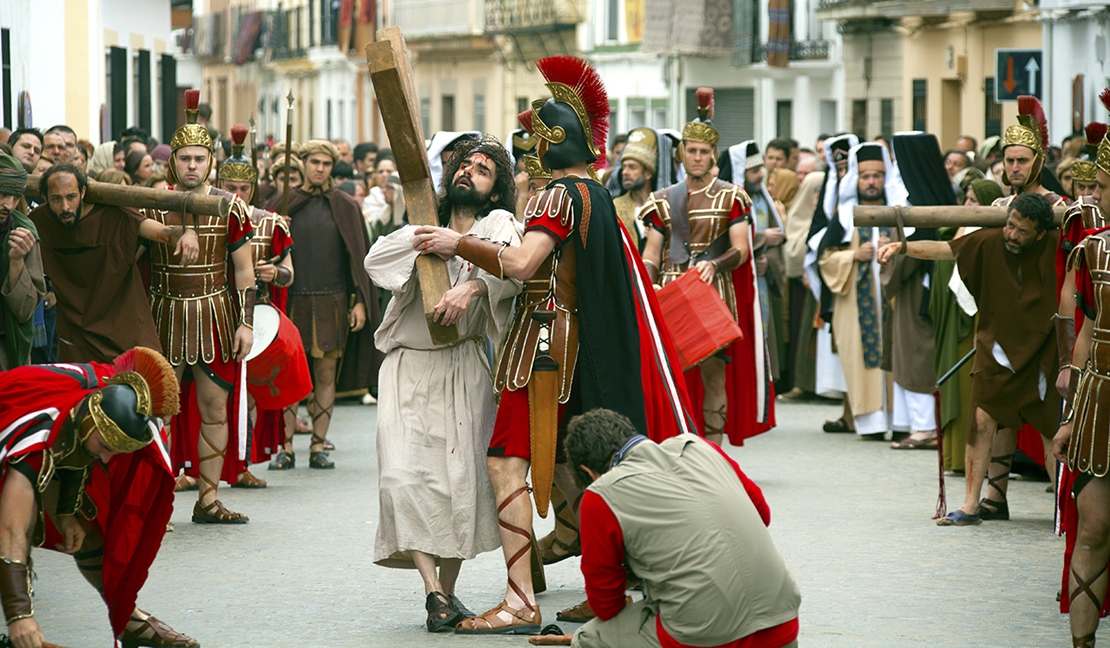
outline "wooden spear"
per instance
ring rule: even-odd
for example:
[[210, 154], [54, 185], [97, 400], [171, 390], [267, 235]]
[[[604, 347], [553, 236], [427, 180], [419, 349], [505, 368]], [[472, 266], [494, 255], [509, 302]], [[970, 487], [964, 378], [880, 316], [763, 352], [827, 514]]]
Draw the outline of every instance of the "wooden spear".
[[[927, 228], [976, 226], [987, 227], [1003, 227], [1007, 217], [1006, 207], [984, 206], [929, 206], [913, 207], [867, 206], [858, 205], [853, 208], [853, 224], [858, 227], [899, 227], [899, 213], [902, 226]], [[1054, 224], [1060, 225], [1067, 208], [1060, 206], [1054, 208]]]
[[[228, 217], [231, 202], [225, 197], [210, 195], [203, 196], [192, 193], [100, 182], [89, 180], [85, 201], [94, 204], [102, 204], [141, 209], [153, 209], [222, 217]], [[25, 189], [25, 194], [39, 196], [40, 175], [29, 175]]]

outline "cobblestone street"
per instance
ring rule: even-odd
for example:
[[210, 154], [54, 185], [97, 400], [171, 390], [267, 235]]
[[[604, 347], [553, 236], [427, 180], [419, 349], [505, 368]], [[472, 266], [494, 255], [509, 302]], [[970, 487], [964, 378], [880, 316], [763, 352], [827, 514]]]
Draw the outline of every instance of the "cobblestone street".
[[[931, 519], [936, 499], [936, 456], [934, 452], [889, 450], [889, 443], [862, 443], [854, 435], [821, 433], [821, 422], [839, 416], [840, 405], [779, 404], [777, 429], [729, 452], [763, 489], [772, 509], [772, 533], [803, 593], [800, 646], [837, 648], [882, 646], [981, 647], [1067, 645], [1067, 619], [1056, 612], [1063, 541], [1052, 534], [1052, 499], [1041, 482], [1010, 481], [1011, 520], [961, 528], [938, 528]], [[214, 527], [189, 522], [195, 493], [179, 494], [173, 518], [177, 530], [167, 535], [138, 604], [207, 647], [464, 646], [528, 645], [523, 637], [469, 638], [429, 634], [424, 630], [423, 589], [416, 573], [381, 568], [371, 564], [377, 511], [374, 407], [337, 406], [331, 437], [337, 445], [335, 471], [308, 470], [307, 436], [296, 437], [299, 465], [295, 472], [273, 473], [260, 466], [255, 473], [271, 483], [266, 491], [221, 490], [221, 498], [230, 509], [247, 513], [252, 521], [246, 526]], [[48, 640], [71, 648], [111, 645], [105, 607], [77, 573], [70, 558], [51, 551], [36, 551], [36, 613]], [[501, 552], [492, 552], [464, 565], [457, 594], [471, 609], [481, 612], [501, 600], [505, 578]], [[545, 623], [555, 622], [555, 612], [584, 598], [577, 559], [547, 568], [549, 591], [539, 596]], [[958, 505], [964, 490], [963, 479], [948, 478], [950, 508]], [[537, 521], [541, 535], [552, 522]]]

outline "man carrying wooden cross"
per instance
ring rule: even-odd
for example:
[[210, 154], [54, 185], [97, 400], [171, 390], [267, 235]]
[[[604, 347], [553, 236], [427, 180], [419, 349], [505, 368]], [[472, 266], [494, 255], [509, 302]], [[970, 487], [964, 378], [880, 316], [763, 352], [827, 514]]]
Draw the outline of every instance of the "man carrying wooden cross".
[[[505, 600], [480, 616], [463, 620], [455, 630], [461, 633], [524, 634], [539, 632], [542, 617], [534, 595], [530, 564], [533, 516], [525, 481], [531, 461], [537, 509], [545, 517], [555, 461], [565, 462], [561, 449], [566, 422], [575, 415], [601, 406], [625, 414], [639, 432], [657, 441], [693, 429], [677, 361], [668, 337], [657, 327], [658, 303], [631, 239], [619, 222], [609, 194], [593, 177], [591, 164], [601, 159], [608, 129], [609, 104], [602, 80], [586, 62], [570, 56], [544, 58], [536, 63], [554, 97], [536, 101], [520, 118], [522, 125], [540, 139], [536, 153], [554, 180], [528, 203], [525, 212], [525, 234], [519, 247], [462, 235], [447, 228], [421, 227], [416, 232], [417, 249], [446, 258], [457, 255], [499, 278], [510, 277], [524, 282], [494, 383], [502, 393], [486, 463], [497, 500], [501, 540], [509, 572]], [[571, 502], [578, 493], [565, 493]]]
[[1053, 213], [1048, 201], [1037, 192], [1024, 192], [1009, 204], [1005, 228], [985, 228], [951, 241], [919, 241], [890, 243], [879, 249], [878, 262], [889, 266], [897, 253], [928, 260], [956, 260], [960, 276], [980, 307], [975, 342], [976, 354], [972, 371], [972, 402], [976, 403], [975, 429], [969, 431], [966, 455], [966, 491], [963, 505], [937, 522], [939, 526], [980, 524], [980, 497], [984, 476], [990, 484], [986, 503], [998, 512], [1005, 505], [1006, 472], [986, 477], [997, 430], [999, 447], [1013, 453], [1018, 429], [1028, 422], [1048, 439], [1057, 425], [1061, 397], [1053, 387], [1058, 369], [1056, 335], [1051, 320], [1057, 309], [1054, 259], [1059, 235], [1053, 226]]

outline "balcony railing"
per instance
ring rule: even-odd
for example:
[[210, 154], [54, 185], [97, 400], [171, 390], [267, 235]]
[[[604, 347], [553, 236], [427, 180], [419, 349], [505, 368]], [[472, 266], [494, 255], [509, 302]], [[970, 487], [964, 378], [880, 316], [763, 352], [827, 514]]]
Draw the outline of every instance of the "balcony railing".
[[488, 34], [514, 34], [572, 27], [578, 24], [582, 19], [576, 0], [485, 0], [485, 29]]
[[[830, 48], [830, 41], [822, 40], [810, 40], [806, 41], [792, 41], [790, 45], [789, 61], [801, 61], [824, 60], [829, 58]], [[752, 63], [766, 61], [767, 43], [761, 43], [753, 46]]]
[[484, 5], [483, 0], [396, 0], [393, 9], [394, 23], [402, 28], [406, 38], [480, 34], [483, 29], [485, 19], [483, 13]]

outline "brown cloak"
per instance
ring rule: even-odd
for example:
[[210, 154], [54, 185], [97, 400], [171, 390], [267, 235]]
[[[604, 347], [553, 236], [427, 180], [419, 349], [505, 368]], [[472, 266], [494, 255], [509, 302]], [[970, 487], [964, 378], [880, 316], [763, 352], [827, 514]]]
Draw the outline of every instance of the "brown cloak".
[[[323, 194], [329, 204], [331, 213], [348, 253], [352, 286], [356, 287], [356, 301], [365, 305], [367, 315], [366, 324], [358, 333], [349, 333], [340, 367], [336, 390], [337, 394], [346, 394], [368, 388], [376, 394], [378, 372], [383, 355], [374, 347], [373, 336], [381, 321], [381, 313], [376, 290], [362, 266], [369, 249], [369, 240], [363, 221], [360, 207], [354, 198], [333, 186]], [[312, 195], [298, 188], [290, 190], [289, 217], [295, 220], [297, 211], [311, 199]], [[281, 195], [277, 194], [263, 208], [278, 211], [282, 206]], [[301, 268], [296, 268], [296, 272], [306, 272]]]
[[63, 227], [45, 203], [28, 214], [40, 233], [43, 270], [52, 283], [58, 299], [57, 310], [58, 360], [62, 362], [111, 362], [113, 358], [137, 345], [161, 351], [161, 347], [136, 259], [141, 243], [138, 227], [145, 217], [135, 209], [106, 205], [95, 205], [81, 217], [76, 228]]

